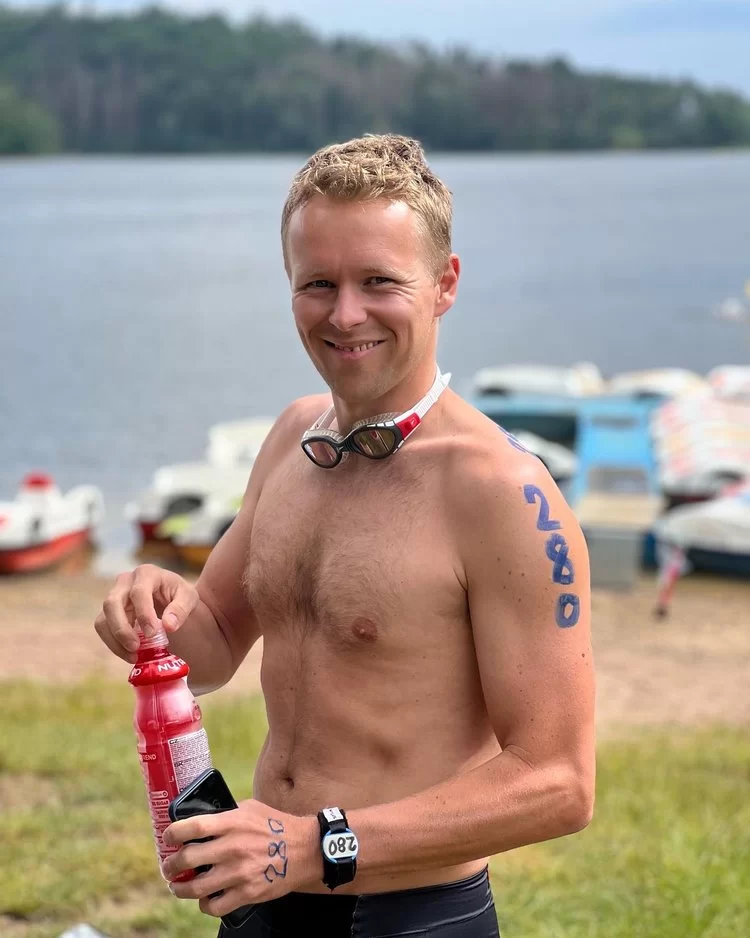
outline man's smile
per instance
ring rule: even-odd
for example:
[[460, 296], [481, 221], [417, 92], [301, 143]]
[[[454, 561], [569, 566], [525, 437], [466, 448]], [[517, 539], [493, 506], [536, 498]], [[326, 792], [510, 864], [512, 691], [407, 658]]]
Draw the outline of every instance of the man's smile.
[[331, 349], [339, 355], [347, 359], [358, 359], [363, 357], [371, 352], [386, 340], [376, 340], [367, 342], [351, 343], [336, 343], [330, 340], [323, 339], [326, 346]]

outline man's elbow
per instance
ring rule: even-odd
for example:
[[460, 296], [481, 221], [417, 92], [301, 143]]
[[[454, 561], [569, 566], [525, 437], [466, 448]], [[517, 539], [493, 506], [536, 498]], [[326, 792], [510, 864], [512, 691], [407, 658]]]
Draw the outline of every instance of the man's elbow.
[[593, 772], [571, 767], [565, 773], [566, 777], [564, 788], [564, 807], [560, 814], [561, 832], [563, 836], [576, 833], [586, 828], [593, 818], [595, 798], [595, 784]]

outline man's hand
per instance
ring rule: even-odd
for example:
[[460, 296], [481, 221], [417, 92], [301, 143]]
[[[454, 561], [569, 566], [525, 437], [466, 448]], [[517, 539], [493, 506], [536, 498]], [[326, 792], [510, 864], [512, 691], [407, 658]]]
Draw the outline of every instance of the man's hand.
[[[240, 802], [237, 809], [216, 814], [202, 815], [175, 822], [164, 831], [163, 840], [166, 845], [182, 848], [164, 861], [162, 872], [175, 896], [182, 899], [198, 899], [201, 912], [220, 917], [242, 906], [269, 901], [318, 882], [321, 878], [322, 864], [319, 845], [319, 830], [316, 818], [288, 815], [252, 799]], [[187, 882], [174, 882], [180, 873], [208, 864], [212, 869]], [[186, 843], [209, 837], [213, 839], [205, 843]], [[219, 892], [223, 894], [212, 899], [208, 897]]]
[[119, 657], [131, 663], [135, 663], [139, 640], [136, 630], [137, 625], [148, 638], [158, 626], [160, 620], [166, 632], [173, 632], [181, 627], [201, 600], [196, 588], [175, 573], [150, 564], [146, 564], [118, 576], [112, 589], [104, 601], [103, 606], [94, 623], [95, 630], [104, 643]]

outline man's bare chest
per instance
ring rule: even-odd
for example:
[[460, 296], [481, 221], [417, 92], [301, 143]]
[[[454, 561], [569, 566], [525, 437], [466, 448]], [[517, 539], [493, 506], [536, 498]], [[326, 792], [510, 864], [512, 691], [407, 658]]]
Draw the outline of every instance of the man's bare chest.
[[245, 583], [248, 596], [265, 636], [281, 631], [322, 637], [342, 649], [357, 648], [403, 650], [413, 642], [411, 623], [420, 629], [425, 621], [439, 628], [440, 621], [450, 627], [465, 617], [465, 596], [459, 583], [448, 521], [435, 503], [429, 480], [401, 478], [397, 475], [360, 479], [319, 478], [303, 471], [286, 471], [269, 480], [259, 500], [253, 526]]

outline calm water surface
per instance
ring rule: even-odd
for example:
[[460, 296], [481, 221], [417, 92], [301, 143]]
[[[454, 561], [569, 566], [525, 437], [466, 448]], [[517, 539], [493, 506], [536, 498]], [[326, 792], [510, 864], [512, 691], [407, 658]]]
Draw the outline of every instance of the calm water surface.
[[[86, 481], [102, 485], [110, 512], [104, 536], [111, 545], [126, 545], [130, 536], [120, 514], [125, 501], [148, 482], [157, 465], [199, 456], [211, 423], [258, 413], [276, 414], [293, 396], [323, 389], [294, 332], [278, 239], [279, 214], [289, 180], [304, 158], [60, 159], [0, 162], [0, 498], [11, 496], [21, 475], [34, 467], [50, 470], [64, 486]], [[461, 391], [478, 367], [521, 360], [564, 364], [591, 359], [605, 372], [677, 364], [704, 372], [717, 364], [750, 361], [749, 328], [713, 319], [710, 308], [729, 295], [739, 295], [750, 276], [750, 153], [553, 156], [437, 156], [431, 161], [455, 193], [455, 246], [464, 264], [458, 303], [443, 321], [440, 361]]]

